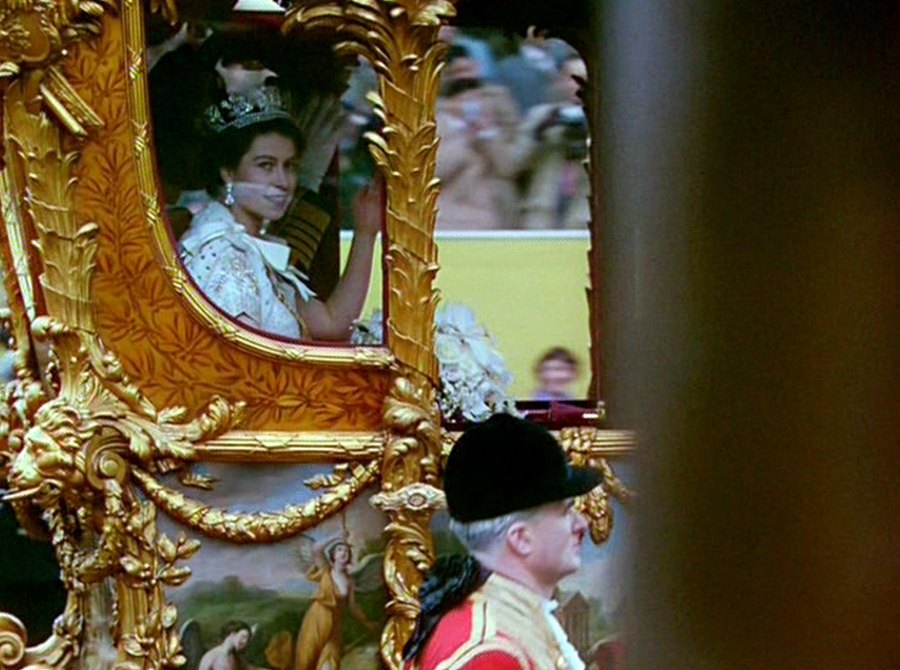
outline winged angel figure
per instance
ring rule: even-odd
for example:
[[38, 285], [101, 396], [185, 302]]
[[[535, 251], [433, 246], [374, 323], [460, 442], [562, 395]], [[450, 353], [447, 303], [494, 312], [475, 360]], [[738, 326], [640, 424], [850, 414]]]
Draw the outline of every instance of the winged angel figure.
[[[309, 536], [302, 535], [295, 550], [298, 566], [310, 582], [317, 585], [316, 592], [302, 620], [296, 640], [290, 631], [283, 630], [273, 635], [266, 644], [265, 655], [268, 667], [274, 670], [340, 670], [342, 654], [363, 640], [357, 640], [344, 647], [342, 638], [344, 617], [349, 613], [373, 634], [378, 632], [379, 625], [368, 618], [356, 600], [356, 593], [371, 593], [382, 587], [381, 568], [383, 553], [368, 554], [354, 565], [352, 548], [345, 535], [334, 536], [320, 542]], [[184, 670], [264, 670], [245, 661], [243, 654], [257, 630], [241, 621], [230, 621], [222, 627], [220, 643], [207, 651], [203, 643], [200, 623], [191, 619], [182, 627], [182, 643], [187, 662]]]
[[382, 587], [381, 565], [382, 553], [368, 554], [354, 565], [352, 548], [345, 535], [331, 537], [319, 543], [309, 536], [302, 535], [296, 550], [299, 568], [310, 582], [317, 584], [317, 590], [303, 618], [295, 641], [287, 630], [276, 634], [267, 645], [266, 657], [273, 668], [300, 670], [339, 670], [343, 648], [342, 635], [344, 618], [348, 613], [359, 621], [369, 632], [376, 633], [380, 626], [368, 618], [357, 602], [356, 593], [372, 593]]

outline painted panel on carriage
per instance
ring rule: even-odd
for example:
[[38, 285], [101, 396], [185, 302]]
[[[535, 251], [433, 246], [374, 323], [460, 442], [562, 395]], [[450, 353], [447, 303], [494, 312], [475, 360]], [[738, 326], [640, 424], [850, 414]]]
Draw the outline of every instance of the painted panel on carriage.
[[[181, 533], [203, 541], [200, 549], [189, 562], [193, 575], [182, 587], [168, 590], [167, 597], [177, 606], [188, 670], [211, 670], [215, 667], [254, 667], [276, 670], [313, 670], [328, 662], [345, 670], [378, 669], [378, 638], [385, 621], [383, 610], [386, 599], [382, 578], [384, 516], [369, 504], [370, 489], [343, 511], [298, 536], [271, 544], [244, 545], [209, 539], [188, 530], [159, 512], [160, 530], [174, 539]], [[202, 473], [219, 479], [213, 491], [184, 493], [207, 504], [234, 512], [277, 511], [312, 500], [318, 494], [303, 483], [317, 476], [332, 473], [330, 466], [246, 466], [206, 464]]]

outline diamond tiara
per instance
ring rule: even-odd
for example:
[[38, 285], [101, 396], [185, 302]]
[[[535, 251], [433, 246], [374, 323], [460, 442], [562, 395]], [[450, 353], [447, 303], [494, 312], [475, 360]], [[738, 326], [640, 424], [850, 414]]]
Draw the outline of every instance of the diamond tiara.
[[245, 92], [229, 94], [226, 98], [208, 107], [204, 112], [201, 118], [202, 125], [214, 133], [220, 133], [231, 128], [240, 129], [257, 123], [280, 118], [291, 120], [289, 100], [275, 86], [265, 86]]

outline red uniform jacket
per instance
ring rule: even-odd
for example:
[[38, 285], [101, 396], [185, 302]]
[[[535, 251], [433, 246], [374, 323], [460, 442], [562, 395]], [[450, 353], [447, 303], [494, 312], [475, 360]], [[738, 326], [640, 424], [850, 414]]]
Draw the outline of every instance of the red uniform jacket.
[[483, 586], [470, 595], [462, 604], [450, 611], [440, 620], [427, 644], [416, 661], [407, 665], [405, 670], [564, 670], [568, 668], [559, 646], [548, 625], [545, 610], [545, 600], [525, 587], [494, 572]]

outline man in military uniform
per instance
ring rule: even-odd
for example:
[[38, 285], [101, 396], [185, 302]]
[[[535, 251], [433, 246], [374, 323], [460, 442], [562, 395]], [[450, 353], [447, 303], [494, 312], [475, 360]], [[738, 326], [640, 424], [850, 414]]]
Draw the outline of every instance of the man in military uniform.
[[467, 430], [453, 447], [447, 463], [444, 482], [452, 529], [469, 551], [469, 556], [440, 559], [420, 590], [422, 610], [416, 630], [405, 651], [408, 670], [583, 670], [584, 665], [552, 612], [555, 607], [552, 597], [559, 580], [580, 568], [581, 545], [587, 530], [586, 520], [573, 508], [573, 498], [586, 493], [601, 482], [597, 470], [570, 467], [558, 442], [545, 428], [503, 413]]

